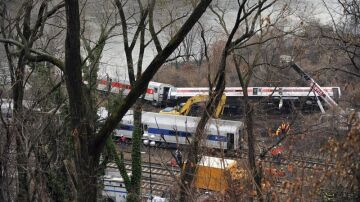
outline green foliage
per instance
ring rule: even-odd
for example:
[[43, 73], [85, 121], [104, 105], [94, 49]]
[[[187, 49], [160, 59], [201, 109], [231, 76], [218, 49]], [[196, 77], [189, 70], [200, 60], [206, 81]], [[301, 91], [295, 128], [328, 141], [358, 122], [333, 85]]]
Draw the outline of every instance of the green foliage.
[[120, 106], [123, 102], [124, 97], [122, 93], [118, 93], [120, 94], [108, 94], [110, 95], [106, 98], [108, 99], [107, 101], [107, 105], [106, 107], [110, 113], [114, 111], [116, 108], [116, 106]]
[[140, 152], [142, 141], [141, 143], [143, 133], [141, 126], [141, 111], [136, 111], [134, 114], [134, 128], [132, 140], [132, 170], [131, 181], [127, 173], [124, 162], [124, 157], [122, 152], [119, 157], [116, 151], [115, 145], [112, 139], [110, 137], [107, 141], [106, 146], [107, 153], [109, 160], [114, 160], [122, 177], [123, 177], [126, 189], [127, 189], [128, 193], [127, 201], [130, 202], [140, 201], [141, 176], [142, 172], [141, 161], [141, 152]]
[[[134, 113], [134, 128], [132, 136], [132, 153], [131, 157], [132, 163], [132, 174], [130, 179], [128, 175], [125, 167], [123, 154], [121, 153], [119, 158], [116, 152], [115, 145], [110, 137], [107, 142], [107, 149], [109, 153], [110, 157], [109, 158], [113, 159], [116, 163], [122, 177], [123, 177], [128, 194], [127, 201], [140, 201], [141, 176], [142, 172], [141, 163], [141, 153], [140, 151], [142, 142], [142, 138], [143, 132], [141, 126], [141, 110], [140, 103], [136, 103]], [[107, 107], [110, 113], [118, 106], [122, 104], [123, 100], [123, 96], [120, 92], [120, 94], [110, 94], [108, 97], [108, 102]]]
[[37, 89], [32, 92], [32, 93], [35, 98], [38, 99], [45, 95], [53, 89], [52, 93], [47, 96], [45, 101], [41, 102], [40, 106], [46, 110], [51, 109], [56, 106], [62, 103], [64, 99], [61, 95], [61, 87], [54, 89], [53, 88], [60, 82], [60, 78], [54, 78], [53, 72], [51, 71], [52, 65], [48, 63], [33, 63], [35, 64], [31, 64], [32, 74], [28, 82], [29, 82], [32, 88], [33, 89]]
[[66, 173], [64, 166], [62, 166], [61, 169], [54, 170], [50, 170], [46, 173], [47, 181], [47, 187], [49, 191], [50, 196], [53, 201], [59, 202], [64, 201], [68, 201], [69, 197], [68, 193], [70, 193], [69, 187], [68, 184], [71, 183], [67, 180]]
[[[133, 194], [140, 196], [141, 178], [141, 171], [142, 173], [141, 164], [141, 154], [140, 149], [142, 137], [141, 118], [141, 107], [139, 111], [137, 106], [134, 107], [138, 110], [134, 110], [134, 128], [132, 136], [132, 174], [131, 181]], [[134, 104], [138, 106], [139, 103]]]
[[90, 89], [95, 89], [97, 81], [100, 62], [102, 55], [103, 50], [105, 46], [105, 43], [108, 38], [110, 33], [113, 28], [106, 30], [106, 26], [102, 26], [101, 29], [101, 33], [96, 44], [92, 47], [89, 40], [85, 39], [83, 35], [82, 38], [81, 36], [84, 47], [88, 54], [88, 56], [87, 60], [85, 64], [82, 68], [83, 74], [83, 79], [89, 83], [90, 85]]
[[106, 148], [107, 152], [109, 156], [109, 159], [114, 160], [119, 170], [121, 175], [124, 180], [125, 186], [127, 190], [129, 190], [131, 189], [131, 185], [130, 180], [125, 167], [124, 161], [124, 157], [122, 151], [120, 154], [120, 159], [116, 151], [115, 145], [112, 139], [110, 138], [108, 138]]

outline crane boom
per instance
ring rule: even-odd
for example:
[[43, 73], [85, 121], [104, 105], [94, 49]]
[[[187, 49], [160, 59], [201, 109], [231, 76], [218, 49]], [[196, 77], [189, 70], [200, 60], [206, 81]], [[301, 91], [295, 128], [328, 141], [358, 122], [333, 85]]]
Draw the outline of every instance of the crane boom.
[[322, 107], [317, 96], [321, 97], [330, 107], [338, 111], [339, 115], [337, 118], [338, 124], [337, 124], [339, 129], [349, 131], [351, 125], [353, 125], [360, 120], [360, 112], [355, 112], [355, 110], [353, 109], [348, 109], [344, 110], [331, 98], [327, 92], [323, 90], [319, 84], [310, 76], [298, 65], [294, 62], [291, 56], [283, 55], [281, 57], [280, 55], [280, 60], [288, 64], [308, 83], [314, 93], [317, 100], [320, 108], [321, 108], [323, 113], [325, 112]]
[[311, 88], [311, 90], [319, 96], [329, 105], [333, 108], [342, 110], [334, 100], [330, 97], [328, 93], [321, 88], [321, 87], [314, 79], [304, 72], [304, 71], [300, 66], [293, 62], [292, 62], [290, 66], [308, 83]]
[[309, 75], [298, 65], [293, 61], [291, 56], [283, 55], [279, 58], [284, 62], [290, 64], [290, 68], [291, 66], [309, 85], [314, 94], [318, 104], [323, 114], [326, 111], [324, 110], [320, 101], [318, 98], [318, 95], [322, 99], [332, 108], [336, 110], [340, 111], [340, 113], [344, 113], [344, 110], [338, 105], [334, 99], [332, 99], [326, 91], [322, 89], [320, 85]]

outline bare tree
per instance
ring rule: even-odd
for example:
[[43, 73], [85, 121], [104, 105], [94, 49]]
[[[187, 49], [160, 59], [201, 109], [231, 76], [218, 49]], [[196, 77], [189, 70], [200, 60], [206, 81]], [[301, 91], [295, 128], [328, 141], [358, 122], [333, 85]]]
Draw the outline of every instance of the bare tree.
[[[25, 13], [17, 19], [24, 19], [23, 33], [18, 33], [21, 37], [22, 41], [11, 40], [11, 37], [3, 35], [1, 42], [7, 47], [14, 45], [22, 49], [18, 56], [20, 69], [16, 72], [14, 66], [10, 67], [14, 84], [15, 114], [19, 114], [19, 111], [22, 107], [25, 63], [30, 62], [37, 62], [46, 61], [55, 65], [63, 71], [68, 95], [70, 124], [68, 133], [72, 140], [70, 146], [72, 155], [65, 162], [65, 169], [69, 175], [72, 186], [75, 191], [74, 199], [81, 201], [92, 201], [96, 200], [97, 190], [97, 177], [99, 174], [99, 157], [111, 132], [129, 108], [146, 89], [147, 84], [169, 55], [174, 51], [204, 12], [211, 1], [204, 0], [199, 3], [192, 14], [169, 43], [162, 49], [145, 71], [143, 75], [135, 82], [133, 78], [133, 88], [130, 94], [125, 99], [122, 105], [117, 107], [101, 129], [96, 133], [96, 118], [92, 104], [92, 98], [88, 96], [89, 88], [83, 84], [82, 72], [84, 63], [80, 54], [80, 13], [78, 1], [66, 1], [54, 7], [53, 9], [47, 10], [47, 1], [40, 5], [38, 18], [32, 30], [30, 27], [31, 12], [33, 7], [33, 2], [27, 2], [23, 4]], [[31, 46], [38, 37], [39, 29], [45, 27], [45, 20], [65, 5], [66, 10], [67, 22], [67, 31], [65, 47], [65, 63], [53, 56], [43, 51], [36, 50]], [[30, 200], [27, 194], [29, 191], [28, 183], [19, 183], [24, 186], [18, 196], [26, 200]], [[89, 54], [91, 59], [91, 63], [95, 65], [99, 55]], [[19, 167], [19, 178], [25, 178], [21, 181], [27, 182], [26, 173], [23, 176], [21, 170], [25, 167]], [[2, 34], [13, 33], [8, 30], [7, 24], [3, 23], [3, 29]], [[100, 50], [101, 51], [102, 43], [100, 38], [99, 50], [93, 47], [93, 51]], [[139, 30], [144, 30], [144, 24], [143, 24]], [[140, 38], [145, 37], [141, 31]], [[25, 153], [18, 151], [18, 155]], [[148, 15], [143, 13], [143, 17]], [[15, 30], [19, 31], [15, 25]], [[12, 60], [8, 61], [12, 65]], [[88, 44], [86, 49], [89, 50]], [[23, 158], [23, 162], [27, 159]]]
[[[327, 3], [328, 2], [322, 1], [327, 10], [331, 18], [332, 25], [334, 30], [329, 32], [323, 29], [321, 33], [325, 38], [333, 40], [336, 45], [331, 47], [342, 51], [348, 60], [345, 64], [346, 69], [333, 66], [327, 68], [330, 69], [354, 76], [359, 77], [360, 76], [359, 71], [360, 71], [359, 62], [359, 55], [358, 40], [357, 40], [359, 33], [359, 14], [360, 2], [356, 0], [351, 0], [341, 1], [339, 0], [332, 6]], [[338, 15], [341, 15], [340, 18], [337, 18]], [[341, 9], [341, 13], [337, 12]], [[335, 6], [335, 8], [332, 7]]]
[[[37, 2], [31, 1], [22, 2], [17, 16], [13, 20], [10, 13], [12, 12], [7, 9], [8, 4], [1, 2], [2, 11], [1, 22], [1, 27], [2, 39], [0, 40], [4, 45], [9, 67], [12, 86], [12, 96], [14, 108], [11, 131], [9, 129], [7, 138], [10, 146], [12, 141], [12, 135], [15, 135], [16, 140], [17, 171], [19, 182], [19, 190], [17, 200], [22, 200], [26, 201], [34, 199], [32, 198], [30, 186], [32, 181], [28, 171], [29, 167], [28, 155], [30, 155], [27, 145], [27, 136], [23, 132], [23, 124], [26, 123], [27, 119], [25, 115], [26, 111], [23, 110], [24, 89], [28, 82], [28, 78], [26, 70], [26, 66], [29, 62], [38, 59], [28, 57], [44, 32], [44, 22], [58, 12], [64, 6], [63, 2], [52, 7], [50, 6], [48, 1]], [[33, 20], [33, 13], [37, 11], [37, 17]], [[11, 45], [16, 45], [18, 49], [15, 48]]]
[[[200, 143], [204, 136], [204, 129], [208, 120], [218, 104], [225, 88], [225, 70], [228, 56], [232, 53], [234, 49], [247, 41], [257, 33], [256, 24], [257, 20], [261, 17], [261, 13], [272, 6], [277, 1], [268, 1], [266, 0], [255, 3], [250, 3], [246, 1], [238, 1], [237, 15], [234, 26], [228, 34], [225, 46], [222, 51], [221, 58], [217, 73], [214, 79], [215, 89], [209, 88], [210, 93], [209, 100], [206, 105], [206, 109], [200, 120], [195, 133], [194, 136], [185, 169], [185, 171], [182, 176], [182, 181], [183, 185], [181, 193], [181, 200], [185, 200], [187, 193], [191, 193], [191, 186], [194, 175], [196, 169], [195, 165], [199, 162], [200, 148]], [[255, 160], [253, 126], [253, 122], [251, 114], [252, 110], [249, 103], [246, 101], [247, 91], [246, 93], [247, 86], [244, 82], [243, 78], [240, 74], [239, 78], [243, 88], [245, 100], [245, 116], [248, 140], [248, 155], [251, 173], [254, 178], [255, 184], [259, 199], [262, 200], [261, 191], [261, 179], [260, 174], [256, 167]], [[239, 30], [240, 25], [244, 23], [245, 29], [243, 30]], [[225, 22], [223, 18], [220, 18], [220, 21]], [[240, 31], [239, 37], [235, 35]], [[213, 8], [212, 11], [217, 14]], [[226, 26], [224, 23], [221, 26]], [[217, 16], [222, 16], [218, 14]]]
[[79, 35], [80, 29], [79, 6], [77, 1], [66, 1], [67, 23], [66, 58], [65, 71], [66, 83], [69, 96], [71, 123], [71, 132], [74, 144], [75, 162], [76, 173], [72, 173], [75, 185], [78, 191], [78, 195], [77, 200], [82, 201], [92, 201], [96, 199], [96, 169], [98, 165], [100, 155], [111, 132], [137, 98], [145, 91], [147, 84], [166, 59], [175, 49], [179, 45], [186, 35], [201, 16], [211, 1], [204, 1], [200, 2], [191, 15], [176, 35], [154, 59], [147, 68], [139, 79], [133, 84], [133, 88], [129, 94], [124, 100], [123, 104], [117, 107], [112, 114], [105, 122], [103, 126], [97, 134], [91, 124], [94, 120], [90, 119], [86, 105], [86, 98], [82, 95], [83, 88], [81, 74], [81, 64]]
[[[144, 8], [144, 6], [141, 1], [137, 1], [137, 5], [139, 9], [139, 21], [138, 25], [136, 29], [132, 40], [130, 40], [131, 34], [127, 19], [125, 15], [124, 9], [123, 9], [126, 3], [116, 0], [115, 2], [120, 16], [123, 36], [124, 40], [123, 44], [126, 57], [127, 64], [128, 74], [130, 81], [131, 86], [134, 87], [135, 79], [139, 79], [142, 73], [142, 63], [144, 55], [145, 47], [145, 26], [149, 11], [148, 7]], [[125, 170], [125, 164], [121, 161], [117, 160], [119, 170], [124, 179], [129, 179], [126, 183], [126, 188], [128, 191], [128, 201], [136, 201], [140, 200], [141, 176], [141, 155], [140, 150], [142, 137], [141, 118], [142, 110], [142, 106], [143, 100], [135, 102], [134, 109], [134, 128], [132, 136], [132, 173], [130, 178]], [[140, 43], [140, 47], [137, 64], [137, 72], [135, 76], [134, 66], [133, 51], [136, 43], [139, 39]], [[136, 16], [136, 13], [130, 15]], [[121, 154], [121, 158], [123, 158], [123, 154]], [[152, 3], [155, 4], [155, 1]], [[118, 163], [122, 163], [121, 165]]]

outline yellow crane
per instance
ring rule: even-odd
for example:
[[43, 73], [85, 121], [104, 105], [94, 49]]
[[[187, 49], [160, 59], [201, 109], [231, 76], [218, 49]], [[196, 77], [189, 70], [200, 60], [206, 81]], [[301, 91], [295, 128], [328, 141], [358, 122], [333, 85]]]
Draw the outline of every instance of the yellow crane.
[[[194, 111], [198, 111], [198, 109], [202, 107], [200, 105], [205, 103], [208, 99], [208, 95], [197, 95], [188, 99], [181, 107], [181, 109], [179, 106], [175, 107], [168, 107], [164, 109], [159, 112], [161, 114], [166, 114], [190, 116], [196, 114]], [[219, 103], [213, 115], [214, 118], [219, 118], [222, 114], [226, 100], [226, 96], [223, 94]], [[204, 105], [203, 108], [205, 107]]]

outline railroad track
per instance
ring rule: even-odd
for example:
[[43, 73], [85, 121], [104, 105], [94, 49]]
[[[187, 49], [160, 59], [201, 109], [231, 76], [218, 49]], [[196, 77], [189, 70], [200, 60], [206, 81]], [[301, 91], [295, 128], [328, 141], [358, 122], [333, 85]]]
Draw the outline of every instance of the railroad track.
[[[299, 155], [293, 155], [289, 156], [285, 154], [281, 157], [280, 162], [279, 161], [275, 161], [272, 156], [268, 155], [266, 155], [262, 158], [260, 157], [260, 153], [256, 152], [256, 160], [258, 161], [271, 162], [275, 164], [275, 163], [283, 165], [287, 165], [291, 164], [298, 167], [310, 169], [317, 169], [331, 168], [335, 166], [335, 162], [329, 160], [330, 158], [331, 157], [326, 158], [322, 156], [314, 157], [310, 157], [310, 154], [304, 155], [303, 156]], [[247, 159], [248, 157], [248, 153], [246, 149], [242, 149], [239, 153], [233, 154], [235, 153], [229, 153], [225, 154], [225, 158], [234, 159]], [[170, 152], [171, 152], [171, 150], [166, 148], [158, 148], [156, 149], [160, 151], [163, 150]]]
[[[150, 193], [150, 183], [152, 189], [153, 195], [157, 195], [160, 196], [164, 193], [170, 189], [168, 188], [173, 185], [175, 181], [174, 177], [178, 176], [180, 173], [180, 169], [177, 167], [172, 167], [164, 165], [157, 163], [151, 163], [151, 167], [148, 162], [142, 162], [142, 193]], [[107, 169], [108, 175], [110, 172], [112, 176], [120, 176], [117, 167], [115, 163], [110, 163], [107, 165]], [[125, 160], [125, 167], [128, 172], [131, 172], [131, 161]], [[150, 181], [150, 168], [151, 170], [151, 184]]]
[[[173, 187], [176, 184], [175, 179], [180, 173], [180, 169], [177, 167], [173, 167], [155, 162], [152, 162], [151, 165], [147, 162], [142, 162], [142, 193], [146, 194], [150, 193], [150, 183], [153, 195], [161, 196], [165, 193], [169, 192], [169, 188]], [[330, 158], [320, 157], [313, 157], [296, 155], [292, 155], [288, 157], [284, 156], [280, 161], [275, 161], [271, 155], [265, 155], [265, 157], [261, 158], [259, 152], [256, 155], [256, 160], [264, 162], [266, 164], [263, 164], [264, 168], [271, 168], [275, 165], [280, 165], [280, 169], [290, 164], [291, 164], [296, 168], [305, 169], [307, 173], [315, 170], [322, 171], [330, 169], [334, 166], [334, 162], [329, 162], [328, 159]], [[241, 153], [231, 155], [229, 154], [225, 155], [225, 158], [238, 159], [247, 159], [248, 155], [246, 150], [242, 150]], [[131, 160], [125, 160], [125, 166], [127, 171], [131, 173]], [[171, 152], [171, 150], [167, 148], [155, 148], [161, 153], [165, 151], [167, 152]], [[118, 172], [115, 164], [111, 163], [108, 164], [108, 168], [115, 170]], [[277, 187], [282, 187], [282, 184], [273, 184]], [[150, 182], [150, 167], [151, 169], [151, 183]], [[274, 166], [278, 168], [278, 166]]]
[[[148, 162], [142, 162], [142, 183], [141, 188], [143, 194], [149, 194], [151, 189], [153, 195], [161, 196], [165, 193], [168, 193], [176, 184], [176, 176], [179, 176], [181, 170], [177, 167], [173, 167], [155, 162], [151, 163], [151, 167]], [[305, 175], [309, 174], [316, 170], [321, 171], [333, 168], [335, 166], [335, 162], [328, 160], [332, 158], [325, 156], [319, 156], [311, 157], [310, 154], [298, 155], [288, 155], [284, 154], [284, 156], [279, 162], [274, 160], [271, 155], [267, 155], [263, 158], [260, 158], [260, 153], [256, 152], [256, 160], [264, 162], [263, 168], [272, 168], [276, 165], [281, 165], [274, 168], [285, 168], [286, 165], [292, 164], [296, 168], [303, 169], [305, 171]], [[285, 178], [281, 177], [277, 177], [273, 178], [274, 182], [273, 187], [279, 190], [279, 194], [287, 196], [296, 183], [292, 182], [293, 178], [286, 173]], [[240, 159], [248, 159], [248, 154], [246, 150], [242, 150], [241, 153], [233, 155], [225, 155], [225, 158]], [[131, 172], [131, 160], [125, 160], [126, 171]], [[160, 153], [164, 152], [171, 152], [171, 150], [167, 148], [156, 148]], [[108, 167], [112, 169], [117, 170], [116, 164], [109, 164]], [[150, 180], [150, 168], [151, 170], [151, 183]]]
[[[335, 166], [335, 162], [328, 160], [331, 158], [329, 157], [320, 156], [316, 157], [310, 157], [310, 154], [306, 155], [292, 155], [290, 156], [285, 154], [281, 159], [280, 164], [288, 165], [289, 164], [293, 164], [298, 166], [302, 166], [306, 168], [331, 167]], [[225, 158], [235, 159], [237, 158], [246, 159], [248, 158], [248, 154], [247, 150], [241, 150], [241, 154], [225, 154]], [[268, 162], [279, 163], [276, 161], [274, 161], [272, 156], [268, 155], [266, 155], [262, 158], [260, 157], [260, 153], [256, 153], [256, 160], [259, 160]], [[163, 148], [167, 151], [168, 149]]]
[[[153, 195], [161, 196], [165, 193], [169, 192], [171, 187], [176, 186], [176, 176], [179, 176], [181, 170], [177, 167], [173, 167], [166, 165], [154, 162], [150, 164], [147, 162], [142, 162], [142, 184], [141, 186], [143, 194], [149, 194], [151, 189]], [[319, 170], [328, 169], [329, 164], [325, 163], [323, 159], [315, 158], [305, 158], [301, 156], [292, 156], [291, 161], [285, 159], [281, 160], [279, 165], [285, 165], [292, 164], [297, 167], [306, 169], [310, 172], [313, 170]], [[261, 159], [265, 163], [263, 168], [271, 167], [275, 164], [279, 164], [279, 163], [272, 160], [270, 156], [265, 156], [265, 158]], [[110, 169], [119, 176], [120, 175], [117, 168], [116, 164], [110, 162], [107, 167], [108, 173]], [[131, 172], [131, 160], [125, 160], [125, 167], [128, 172]], [[274, 184], [277, 188], [282, 189], [283, 185], [282, 180]], [[243, 152], [240, 158], [245, 159], [247, 158], [247, 153]], [[260, 160], [260, 156], [258, 154], [256, 159]], [[151, 183], [150, 180], [150, 168], [151, 170]], [[286, 190], [282, 190], [286, 193]]]
[[[261, 161], [277, 163], [279, 164], [286, 165], [292, 164], [299, 167], [313, 169], [318, 169], [326, 167], [327, 168], [333, 167], [336, 164], [333, 162], [328, 162], [328, 160], [324, 158], [320, 158], [308, 157], [299, 156], [281, 157], [280, 161], [275, 161], [272, 156], [266, 155], [262, 158], [261, 159], [260, 154], [256, 154], [256, 160]], [[237, 156], [241, 158], [242, 159], [246, 159], [248, 158], [248, 154], [246, 151]]]

